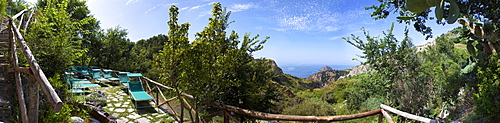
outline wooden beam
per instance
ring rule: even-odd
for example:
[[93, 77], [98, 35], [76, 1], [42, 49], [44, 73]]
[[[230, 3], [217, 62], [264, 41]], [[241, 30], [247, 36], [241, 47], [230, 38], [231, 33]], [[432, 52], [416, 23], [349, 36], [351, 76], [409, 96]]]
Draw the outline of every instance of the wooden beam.
[[29, 67], [15, 67], [15, 71], [23, 73], [30, 73], [31, 71]]
[[35, 14], [35, 8], [31, 8], [32, 11], [31, 11], [29, 16], [27, 22], [25, 23], [24, 30], [27, 30], [28, 27], [32, 17], [34, 16], [32, 16], [34, 12]]
[[[182, 122], [182, 119], [180, 119], [175, 111], [167, 101], [166, 103], [168, 107], [169, 107], [172, 112], [174, 116], [177, 120], [178, 122]], [[181, 108], [182, 108], [182, 107], [181, 106]]]
[[[167, 100], [160, 88], [158, 88], [159, 90], [160, 95], [162, 96], [163, 100]], [[176, 97], [175, 96], [175, 98], [176, 98]]]
[[382, 109], [381, 111], [383, 116], [384, 116], [389, 123], [394, 123], [391, 117], [386, 111]]
[[[154, 91], [153, 90], [158, 88], [158, 86], [153, 87], [151, 90], [151, 87], [149, 91], [147, 91], [148, 94], [152, 94], [150, 93]], [[148, 83], [147, 81], [146, 84]], [[148, 84], [147, 86], [149, 86]]]
[[181, 99], [187, 107], [186, 108], [191, 111], [189, 114], [191, 118], [191, 120], [196, 122], [193, 115], [195, 115], [196, 117], [197, 113], [196, 112], [185, 98], [181, 97], [180, 101]]
[[223, 120], [224, 123], [229, 123], [230, 122], [229, 118], [227, 114], [227, 111], [223, 110], [223, 118], [224, 122]]
[[21, 11], [15, 15], [10, 18], [14, 19], [18, 17], [23, 14], [23, 13], [27, 11], [27, 9], [25, 9]]
[[405, 117], [409, 119], [415, 120], [426, 123], [435, 122], [437, 121], [428, 118], [422, 117], [415, 115], [404, 112], [391, 107], [383, 104], [381, 104], [380, 107], [384, 110], [394, 113], [401, 116]]
[[[150, 87], [148, 82], [145, 82], [146, 83], [147, 89], [149, 89], [149, 92], [146, 93], [150, 94], [150, 92], [154, 91]], [[154, 86], [157, 87], [157, 86]], [[142, 81], [141, 81], [142, 82]], [[142, 83], [141, 84], [142, 84]]]
[[177, 95], [176, 97], [174, 97], [170, 99], [166, 100], [162, 103], [157, 106], [159, 106], [163, 105], [176, 99], [177, 99]]
[[20, 32], [19, 31], [15, 26], [13, 23], [13, 17], [9, 20], [11, 21], [10, 26], [12, 28], [14, 33], [18, 40], [17, 41], [20, 45], [22, 49], [33, 73], [35, 75], [38, 82], [40, 84], [45, 96], [52, 108], [54, 112], [58, 112], [62, 109], [63, 105], [63, 103], [53, 88], [39, 65], [31, 52], [30, 48], [29, 48]]
[[8, 72], [14, 72], [27, 73], [31, 73], [31, 71], [29, 67], [16, 67], [18, 68], [14, 67], [12, 68], [8, 68]]
[[224, 116], [229, 118], [230, 119], [234, 120], [233, 121], [233, 122], [237, 122], [238, 120], [233, 117], [232, 116], [230, 113], [224, 110]]
[[143, 76], [143, 78], [144, 78], [150, 82], [164, 88], [171, 90], [173, 90], [173, 88], [169, 87], [154, 81], [148, 78]]
[[25, 14], [23, 14], [25, 13], [21, 14], [21, 17], [19, 21], [19, 25], [16, 27], [21, 28], [21, 24], [22, 25]]
[[207, 116], [205, 117], [211, 118], [209, 117], [214, 117], [219, 115], [223, 115], [224, 111], [225, 110], [221, 110], [216, 112], [211, 113]]

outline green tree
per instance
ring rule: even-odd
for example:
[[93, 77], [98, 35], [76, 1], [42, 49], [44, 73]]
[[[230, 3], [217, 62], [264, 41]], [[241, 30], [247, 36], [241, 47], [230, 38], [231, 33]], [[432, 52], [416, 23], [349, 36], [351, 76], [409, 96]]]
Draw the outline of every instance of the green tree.
[[[262, 49], [264, 44], [269, 38], [268, 36], [263, 40], [257, 40], [259, 35], [250, 38], [250, 34], [245, 34], [240, 41], [238, 34], [234, 31], [228, 34], [226, 30], [233, 21], [229, 21], [229, 17], [231, 13], [222, 8], [220, 3], [215, 3], [212, 12], [212, 18], [209, 18], [209, 24], [204, 30], [195, 34], [196, 39], [193, 43], [193, 53], [197, 59], [194, 67], [201, 68], [199, 72], [193, 72], [193, 76], [200, 76], [198, 80], [190, 91], [201, 98], [214, 100], [222, 103], [244, 108], [262, 111], [268, 111], [272, 106], [272, 102], [277, 100], [276, 94], [277, 88], [269, 83], [274, 73], [267, 64], [267, 62], [259, 60], [255, 61], [251, 54], [254, 52]], [[245, 117], [241, 117], [241, 121], [245, 121]]]
[[60, 3], [49, 4], [42, 8], [38, 8], [38, 12], [35, 17], [38, 21], [31, 24], [27, 34], [26, 38], [38, 62], [46, 74], [49, 78], [57, 73], [62, 73], [65, 69], [69, 67], [76, 58], [74, 54], [80, 51], [77, 47], [82, 43], [78, 40], [74, 40], [74, 34], [73, 30], [78, 27], [76, 22], [71, 21], [69, 14], [64, 10], [68, 8], [67, 7], [67, 1], [63, 1]]
[[417, 58], [415, 48], [412, 48], [411, 40], [408, 36], [408, 30], [405, 28], [405, 36], [403, 40], [397, 40], [392, 32], [393, 30], [394, 23], [387, 32], [383, 32], [384, 36], [382, 38], [370, 36], [367, 31], [363, 30], [366, 38], [366, 42], [357, 36], [351, 35], [353, 36], [343, 39], [357, 48], [363, 51], [363, 55], [359, 57], [366, 59], [367, 64], [376, 71], [370, 74], [373, 79], [374, 85], [379, 85], [373, 87], [383, 87], [383, 91], [388, 92], [386, 96], [390, 105], [402, 110], [413, 113], [417, 115], [424, 115], [424, 110], [423, 108], [428, 101], [429, 93], [426, 91], [431, 87], [425, 83], [421, 73], [420, 67], [421, 65]]
[[6, 9], [1, 9], [3, 10], [7, 10], [7, 14], [10, 14], [12, 16], [18, 13], [23, 10], [28, 8], [27, 4], [25, 0], [18, 0], [12, 1], [10, 0], [6, 2], [7, 4]]
[[[189, 23], [185, 23], [180, 25], [177, 23], [178, 17], [178, 7], [173, 5], [170, 9], [170, 20], [167, 22], [169, 26], [168, 39], [163, 48], [160, 52], [155, 58], [157, 67], [156, 69], [160, 74], [160, 80], [166, 85], [174, 88], [175, 92], [179, 99], [181, 99], [182, 93], [186, 91], [186, 89], [192, 81], [189, 81], [189, 76], [185, 73], [190, 71], [190, 61], [196, 58], [194, 57], [190, 57], [191, 54], [188, 53], [188, 49], [190, 48], [188, 37]], [[181, 108], [180, 119], [183, 119], [184, 112], [183, 114], [184, 109]], [[185, 106], [181, 102], [181, 107]], [[192, 78], [191, 78], [193, 80], [197, 80]]]
[[[268, 60], [254, 60], [251, 53], [262, 49], [264, 44], [269, 37], [264, 40], [257, 40], [259, 36], [251, 37], [246, 33], [240, 41], [237, 32], [233, 31], [228, 35], [225, 31], [231, 22], [228, 21], [230, 13], [225, 11], [219, 3], [214, 3], [213, 18], [209, 18], [209, 25], [202, 31], [195, 34], [196, 39], [191, 43], [188, 41], [187, 34], [189, 24], [177, 25], [178, 8], [174, 6], [170, 9], [169, 31], [168, 40], [160, 53], [155, 58], [158, 67], [156, 68], [161, 74], [160, 79], [170, 86], [176, 88], [178, 94], [185, 92], [194, 95], [197, 99], [194, 100], [195, 104], [200, 104], [199, 99], [211, 100], [235, 106], [262, 111], [267, 111], [272, 108], [273, 102], [277, 100], [278, 90], [275, 86], [270, 83], [273, 72], [267, 64]], [[242, 117], [243, 122], [246, 118]]]
[[[157, 54], [161, 51], [168, 40], [168, 36], [163, 34], [159, 34], [159, 35], [151, 37], [152, 38], [146, 39], [147, 40], [142, 39], [136, 42], [133, 48], [131, 49], [130, 54], [130, 60], [128, 60], [134, 63], [132, 64], [127, 64], [130, 65], [130, 70], [126, 70], [129, 71], [136, 71], [142, 73], [146, 73], [148, 77], [151, 77], [156, 78], [156, 72], [153, 72], [149, 70], [153, 68], [154, 63], [153, 58], [153, 56]], [[147, 73], [152, 73], [150, 74]]]
[[[90, 14], [90, 11], [86, 5], [86, 1], [80, 0], [66, 0], [67, 8], [65, 9], [68, 14], [70, 14], [70, 20], [74, 22], [77, 27], [71, 31], [75, 33], [72, 40], [77, 40], [81, 43], [79, 49], [81, 49], [78, 53], [74, 54], [78, 57], [73, 63], [80, 65], [89, 65], [92, 60], [94, 56], [98, 56], [99, 52], [98, 48], [102, 47], [101, 46], [101, 41], [99, 36], [102, 32], [99, 26], [99, 21]], [[37, 5], [40, 9], [50, 4], [58, 4], [63, 2], [65, 0], [38, 0]]]
[[96, 50], [90, 52], [95, 53], [99, 54], [92, 54], [93, 59], [90, 63], [100, 67], [107, 68], [111, 68], [119, 70], [129, 70], [129, 64], [128, 60], [130, 56], [129, 50], [130, 51], [134, 44], [134, 43], [129, 41], [127, 37], [127, 31], [119, 26], [108, 29], [104, 32], [100, 33], [99, 38], [95, 43], [99, 44], [98, 47], [91, 48], [90, 50]]

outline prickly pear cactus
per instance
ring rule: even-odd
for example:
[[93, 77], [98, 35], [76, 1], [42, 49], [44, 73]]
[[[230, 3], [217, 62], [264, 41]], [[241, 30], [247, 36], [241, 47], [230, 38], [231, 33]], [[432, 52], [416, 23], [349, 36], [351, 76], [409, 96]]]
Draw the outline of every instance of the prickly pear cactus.
[[441, 0], [406, 0], [406, 5], [407, 9], [413, 12], [419, 13], [424, 11], [430, 8], [431, 7], [436, 6], [440, 4]]
[[459, 17], [460, 13], [460, 8], [459, 10], [458, 3], [454, 0], [449, 0], [450, 4], [450, 6], [448, 14], [447, 22], [448, 24], [452, 24], [456, 22]]
[[435, 15], [437, 20], [440, 21], [442, 20], [444, 13], [444, 6], [445, 8], [444, 4], [444, 0], [441, 0], [441, 1], [439, 5], [435, 7]]
[[471, 73], [476, 67], [477, 62], [476, 64], [476, 62], [472, 62], [472, 63], [464, 67], [461, 71], [462, 74], [466, 74]]

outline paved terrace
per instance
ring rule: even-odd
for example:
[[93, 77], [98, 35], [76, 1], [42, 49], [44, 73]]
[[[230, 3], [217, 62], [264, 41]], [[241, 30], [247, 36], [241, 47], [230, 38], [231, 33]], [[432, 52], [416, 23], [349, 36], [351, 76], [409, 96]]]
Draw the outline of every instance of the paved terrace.
[[145, 101], [136, 103], [142, 108], [137, 109], [132, 99], [131, 95], [127, 94], [128, 89], [121, 85], [119, 86], [110, 86], [106, 87], [90, 88], [90, 92], [102, 91], [105, 95], [107, 99], [106, 102], [107, 105], [103, 107], [104, 110], [113, 116], [117, 118], [117, 123], [129, 123], [133, 122], [137, 123], [164, 122], [176, 122], [170, 115], [163, 110], [159, 108], [155, 105], [153, 101]]

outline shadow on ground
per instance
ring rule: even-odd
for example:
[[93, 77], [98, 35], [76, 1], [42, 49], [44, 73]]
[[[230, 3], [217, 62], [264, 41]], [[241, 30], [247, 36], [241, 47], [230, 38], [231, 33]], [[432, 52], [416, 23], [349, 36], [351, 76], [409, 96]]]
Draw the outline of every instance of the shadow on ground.
[[143, 114], [154, 113], [158, 113], [156, 109], [155, 111], [155, 108], [148, 102], [150, 101], [137, 101], [136, 105], [134, 102], [133, 106], [134, 104], [136, 111], [137, 109], [138, 114], [143, 115]]

